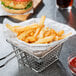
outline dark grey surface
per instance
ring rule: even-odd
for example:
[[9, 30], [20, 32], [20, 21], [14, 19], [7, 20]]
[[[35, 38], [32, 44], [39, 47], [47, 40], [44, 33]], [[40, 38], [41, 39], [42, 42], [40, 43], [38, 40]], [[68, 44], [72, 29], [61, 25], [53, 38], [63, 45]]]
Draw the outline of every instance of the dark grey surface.
[[[63, 46], [60, 56], [60, 61], [58, 61], [52, 65], [47, 68], [47, 69], [40, 73], [37, 73], [33, 71], [26, 67], [25, 68], [19, 64], [19, 67], [17, 61], [16, 57], [15, 59], [14, 59], [5, 66], [4, 68], [0, 69], [0, 76], [72, 76], [72, 75], [68, 67], [67, 60], [68, 57], [71, 53], [76, 51], [76, 36], [74, 36], [67, 41], [65, 43]], [[31, 17], [42, 17], [40, 16], [44, 15], [49, 18], [65, 24], [67, 24], [75, 28], [76, 30], [76, 9], [73, 7], [71, 11], [65, 10], [61, 10], [56, 8], [55, 0], [43, 0], [43, 4], [36, 9], [38, 10], [36, 10], [34, 15]], [[0, 57], [1, 57], [8, 54], [8, 53], [12, 51], [12, 47], [10, 45], [5, 47], [0, 48]], [[0, 20], [1, 24], [3, 19], [5, 19], [1, 17]], [[2, 46], [5, 44], [0, 45]], [[3, 50], [6, 49], [8, 50]], [[0, 64], [2, 63], [1, 61]]]

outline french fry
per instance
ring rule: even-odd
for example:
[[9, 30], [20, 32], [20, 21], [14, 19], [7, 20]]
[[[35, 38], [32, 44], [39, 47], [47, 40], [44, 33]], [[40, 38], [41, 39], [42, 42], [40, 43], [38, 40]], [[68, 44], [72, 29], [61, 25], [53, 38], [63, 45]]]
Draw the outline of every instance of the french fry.
[[44, 22], [46, 17], [44, 16], [42, 16], [40, 22], [39, 26], [40, 25], [44, 25]]
[[36, 31], [34, 35], [34, 37], [37, 37], [39, 33], [42, 29], [44, 26], [45, 25], [41, 25]]
[[40, 32], [38, 36], [39, 40], [40, 39], [44, 38], [44, 34], [45, 32], [44, 27]]
[[36, 30], [36, 34], [35, 32], [34, 37], [38, 37], [37, 36], [41, 30], [44, 26], [45, 16], [42, 16], [40, 21], [40, 25], [39, 23], [40, 27]]
[[28, 43], [32, 43], [36, 41], [38, 39], [34, 37], [27, 37]]
[[23, 32], [24, 31], [33, 30], [39, 27], [39, 25], [37, 24], [32, 24], [32, 25], [20, 27], [19, 28], [15, 28], [15, 32]]
[[49, 27], [46, 27], [46, 30], [49, 30]]
[[33, 30], [30, 34], [30, 36], [33, 36], [34, 34]]
[[29, 43], [29, 41], [26, 37], [24, 41], [24, 42]]
[[12, 32], [16, 32], [13, 30], [16, 30], [14, 29], [22, 26], [11, 26], [10, 24], [6, 24], [6, 27], [12, 31]]
[[42, 39], [40, 39], [33, 44], [42, 44], [46, 43], [51, 42], [53, 41], [55, 36], [54, 35], [52, 36], [46, 37]]
[[62, 30], [58, 32], [58, 36], [60, 36], [64, 34], [64, 30]]
[[51, 28], [50, 30], [51, 34], [56, 34], [57, 36], [57, 32], [53, 29]]
[[45, 37], [50, 36], [54, 34], [55, 35], [57, 35], [57, 32], [53, 29], [51, 27], [51, 29], [47, 27], [44, 29], [46, 30], [45, 33]]
[[45, 37], [46, 37], [51, 35], [51, 33], [50, 29], [49, 29], [45, 31]]
[[31, 42], [31, 43], [36, 41], [37, 39], [37, 37], [39, 33], [44, 26], [45, 25], [42, 26], [35, 30], [37, 31], [35, 32], [34, 36], [30, 37], [28, 37], [29, 42]]
[[57, 36], [56, 35], [54, 40], [57, 41], [59, 40], [59, 37]]
[[73, 33], [69, 33], [64, 35], [63, 34], [60, 38], [59, 36], [59, 40], [64, 39], [64, 38], [69, 36]]
[[22, 33], [17, 33], [17, 38], [18, 36]]
[[33, 36], [26, 38], [30, 41], [28, 42], [33, 42], [36, 41], [37, 37], [37, 36], [39, 33], [41, 29], [42, 28], [38, 28], [37, 30], [36, 28], [36, 31], [34, 35], [35, 36]]
[[39, 28], [37, 29], [36, 30], [36, 31], [34, 35], [34, 38], [35, 36], [36, 38], [39, 33], [41, 29]]
[[31, 42], [31, 43], [36, 41], [37, 39], [37, 37], [41, 29], [42, 28], [38, 28], [37, 30], [36, 28], [36, 31], [34, 35], [35, 36], [29, 37], [28, 38], [29, 42]]
[[8, 24], [6, 24], [6, 27], [9, 29], [13, 32], [14, 32], [14, 30], [13, 26], [12, 26]]
[[28, 34], [30, 33], [34, 30], [30, 30], [26, 32], [25, 30], [23, 33], [22, 33], [17, 37], [18, 39], [23, 41], [24, 39], [25, 41], [25, 37], [30, 35]]
[[13, 26], [13, 28], [16, 28], [21, 27], [23, 26]]

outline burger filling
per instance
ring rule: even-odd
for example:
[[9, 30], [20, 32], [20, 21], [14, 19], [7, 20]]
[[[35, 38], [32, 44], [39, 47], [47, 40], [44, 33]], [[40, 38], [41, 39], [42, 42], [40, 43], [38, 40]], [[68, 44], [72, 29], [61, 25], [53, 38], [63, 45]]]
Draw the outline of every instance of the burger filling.
[[18, 10], [27, 9], [31, 7], [32, 5], [32, 1], [26, 2], [21, 2], [11, 1], [7, 1], [5, 0], [0, 3], [7, 8], [12, 9]]

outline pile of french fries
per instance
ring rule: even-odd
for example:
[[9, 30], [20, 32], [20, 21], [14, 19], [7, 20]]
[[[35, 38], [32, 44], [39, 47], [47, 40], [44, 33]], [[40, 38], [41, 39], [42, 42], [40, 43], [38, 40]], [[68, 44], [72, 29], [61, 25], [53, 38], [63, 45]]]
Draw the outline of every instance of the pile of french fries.
[[39, 24], [35, 23], [28, 26], [12, 26], [8, 24], [6, 24], [6, 27], [12, 31], [13, 32], [17, 34], [17, 37], [18, 39], [30, 44], [46, 44], [50, 43], [54, 41], [57, 41], [63, 39], [68, 36], [72, 34], [70, 33], [69, 33], [65, 35], [64, 34], [64, 30], [59, 30], [61, 31], [57, 32], [53, 29], [48, 27], [45, 28], [44, 21], [45, 23], [45, 16], [42, 16]]

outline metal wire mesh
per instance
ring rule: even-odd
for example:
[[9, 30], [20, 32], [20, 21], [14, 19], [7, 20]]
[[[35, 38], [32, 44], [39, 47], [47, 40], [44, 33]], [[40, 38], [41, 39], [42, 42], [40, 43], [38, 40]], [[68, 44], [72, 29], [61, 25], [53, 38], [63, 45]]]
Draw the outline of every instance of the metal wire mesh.
[[[37, 72], [41, 72], [42, 71], [47, 67], [59, 59], [60, 52], [63, 44], [61, 44], [57, 46], [52, 49], [42, 57], [38, 58], [34, 57], [36, 56], [31, 55], [26, 52], [24, 52], [17, 56], [18, 61], [19, 63], [24, 65], [25, 67], [25, 65], [29, 67], [35, 71]], [[18, 49], [15, 53], [16, 54], [20, 53], [22, 50]], [[14, 50], [18, 48], [17, 47], [13, 45], [13, 48]]]

